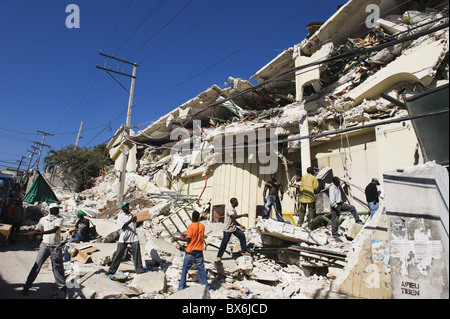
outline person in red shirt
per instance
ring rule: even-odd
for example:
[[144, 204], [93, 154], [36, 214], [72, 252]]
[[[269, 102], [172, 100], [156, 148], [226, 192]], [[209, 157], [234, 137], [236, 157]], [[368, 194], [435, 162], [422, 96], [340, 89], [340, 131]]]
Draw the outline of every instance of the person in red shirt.
[[200, 213], [195, 210], [192, 215], [192, 223], [188, 226], [186, 234], [182, 234], [181, 237], [174, 236], [172, 239], [172, 242], [177, 241], [184, 241], [188, 243], [185, 253], [181, 277], [179, 283], [178, 290], [182, 290], [186, 288], [186, 279], [188, 270], [189, 270], [194, 262], [196, 266], [198, 271], [199, 279], [201, 284], [206, 286], [209, 291], [210, 287], [207, 280], [206, 271], [204, 265], [204, 259], [203, 255], [204, 245], [204, 238], [205, 226], [199, 222]]

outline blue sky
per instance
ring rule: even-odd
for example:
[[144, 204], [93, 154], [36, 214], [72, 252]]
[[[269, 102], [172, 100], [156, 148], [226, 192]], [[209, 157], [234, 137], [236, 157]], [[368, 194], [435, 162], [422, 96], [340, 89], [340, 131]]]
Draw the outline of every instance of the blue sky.
[[[79, 127], [83, 120], [83, 129], [78, 146], [91, 147], [106, 142], [125, 121], [129, 94], [106, 73], [96, 68], [97, 64], [104, 65], [105, 59], [99, 55], [100, 51], [138, 63], [132, 125], [143, 127], [215, 84], [223, 88], [229, 77], [248, 79], [263, 66], [284, 50], [302, 41], [308, 33], [305, 26], [310, 22], [327, 20], [345, 0], [300, 1], [296, 0], [132, 0], [0, 0], [0, 168], [7, 166], [17, 167], [17, 161], [26, 156], [22, 168], [26, 167], [33, 142], [43, 140], [37, 130], [55, 134], [46, 137], [45, 144], [56, 150], [75, 143]], [[65, 10], [69, 4], [76, 4], [80, 10], [80, 28], [66, 28], [66, 18], [71, 14]], [[131, 84], [128, 77], [114, 75], [128, 90]], [[121, 65], [120, 69], [130, 74], [131, 68]], [[117, 63], [108, 61], [107, 67], [116, 67]], [[42, 159], [48, 154], [48, 148], [44, 148]]]

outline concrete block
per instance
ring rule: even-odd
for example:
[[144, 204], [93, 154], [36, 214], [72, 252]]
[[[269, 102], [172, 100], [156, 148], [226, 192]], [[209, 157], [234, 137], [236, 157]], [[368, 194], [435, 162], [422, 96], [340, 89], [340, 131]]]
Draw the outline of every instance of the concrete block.
[[117, 241], [120, 235], [120, 231], [121, 231], [120, 227], [115, 220], [105, 219], [90, 219], [95, 226], [96, 226], [96, 230], [99, 235], [101, 236], [101, 240], [97, 240], [100, 242], [107, 243], [111, 243]]
[[128, 288], [124, 285], [116, 281], [111, 280], [104, 274], [95, 274], [82, 283], [81, 288], [81, 294], [86, 295], [92, 295], [92, 291], [95, 291], [95, 299], [114, 299], [121, 298], [124, 296], [135, 296], [141, 294], [134, 290]]
[[178, 257], [182, 256], [182, 252], [176, 248], [174, 244], [163, 239], [150, 238], [145, 246], [146, 250], [153, 260], [157, 261], [159, 263], [170, 262], [174, 257]]
[[283, 297], [288, 298], [299, 291], [301, 288], [301, 283], [299, 282], [290, 282], [287, 287], [284, 288], [282, 292], [283, 296]]
[[151, 292], [160, 293], [164, 291], [166, 287], [166, 275], [162, 272], [148, 272], [141, 274], [137, 274], [131, 282], [130, 286], [140, 288], [144, 293], [151, 294]]
[[194, 285], [196, 286], [189, 287], [180, 291], [178, 291], [167, 298], [168, 299], [180, 299], [184, 300], [201, 299], [210, 299], [209, 293], [205, 286], [201, 285]]
[[241, 285], [251, 292], [251, 293], [255, 298], [262, 299], [275, 299], [283, 296], [282, 289], [282, 288], [263, 284], [256, 281], [246, 280], [245, 280], [241, 282]]
[[307, 229], [300, 227], [292, 225], [279, 222], [272, 219], [268, 219], [266, 220], [261, 220], [257, 223], [255, 227], [260, 230], [261, 234], [268, 235], [279, 238], [283, 240], [295, 243], [304, 242], [309, 244], [320, 245], [325, 245], [327, 242], [327, 236], [318, 232], [313, 232]]
[[253, 268], [253, 261], [251, 256], [241, 256], [236, 259], [237, 267], [241, 270], [245, 272], [247, 271], [251, 271]]

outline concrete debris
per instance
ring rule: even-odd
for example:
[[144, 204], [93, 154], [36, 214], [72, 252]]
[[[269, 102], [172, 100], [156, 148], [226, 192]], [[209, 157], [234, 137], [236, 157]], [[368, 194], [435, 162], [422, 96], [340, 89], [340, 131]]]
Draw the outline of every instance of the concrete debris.
[[[251, 133], [264, 128], [275, 128], [276, 137], [291, 137], [291, 141], [285, 143], [282, 156], [302, 148], [300, 126], [306, 125], [308, 134], [312, 135], [385, 119], [399, 118], [409, 114], [401, 100], [427, 87], [434, 87], [439, 81], [448, 83], [448, 29], [410, 42], [352, 59], [341, 59], [309, 69], [304, 74], [305, 84], [295, 83], [295, 74], [270, 85], [270, 89], [245, 92], [254, 86], [248, 81], [230, 77], [224, 89], [214, 85], [129, 138], [137, 147], [136, 172], [126, 172], [124, 195], [132, 213], [148, 211], [148, 219], [138, 225], [143, 263], [147, 273], [135, 274], [130, 254], [126, 253], [118, 270], [127, 274], [123, 282], [112, 280], [105, 274], [115, 252], [120, 230], [116, 220], [119, 210], [117, 199], [119, 171], [111, 170], [98, 180], [96, 186], [81, 193], [61, 196], [61, 214], [65, 219], [64, 232], [73, 227], [76, 221], [73, 212], [83, 209], [95, 226], [98, 236], [89, 243], [71, 243], [66, 246], [73, 252], [89, 244], [98, 248], [80, 262], [73, 259], [65, 264], [67, 277], [82, 285], [73, 288], [74, 298], [210, 299], [265, 299], [288, 298], [295, 299], [340, 297], [387, 298], [392, 295], [392, 287], [370, 290], [369, 271], [379, 274], [383, 285], [388, 286], [387, 219], [385, 210], [364, 225], [355, 224], [354, 219], [341, 215], [338, 238], [331, 238], [329, 197], [324, 193], [317, 194], [316, 206], [321, 224], [312, 229], [272, 219], [259, 219], [258, 211], [264, 203], [254, 204], [247, 213], [253, 217], [244, 233], [251, 256], [240, 255], [239, 240], [232, 236], [222, 259], [217, 262], [217, 253], [223, 237], [223, 224], [214, 212], [221, 209], [206, 190], [216, 187], [222, 189], [229, 169], [217, 186], [208, 184], [208, 179], [220, 160], [214, 152], [215, 140]], [[260, 83], [279, 73], [293, 68], [299, 60], [309, 62], [348, 52], [354, 49], [390, 41], [395, 33], [405, 31], [422, 20], [443, 17], [443, 13], [406, 11], [403, 16], [388, 16], [378, 20], [378, 26], [360, 38], [352, 38], [349, 11], [358, 6], [356, 1], [348, 1], [329, 22], [321, 23], [309, 39], [284, 52], [254, 75]], [[203, 255], [210, 291], [200, 284], [195, 266], [187, 273], [187, 289], [177, 291], [183, 266], [185, 243], [171, 241], [172, 237], [185, 232], [194, 209], [200, 212], [205, 229], [205, 248]], [[190, 119], [192, 114], [202, 121], [199, 140], [200, 149], [189, 155], [171, 152], [178, 142], [191, 142], [191, 135], [170, 139], [173, 128], [185, 128], [189, 135], [197, 129]], [[322, 190], [326, 183], [331, 183], [331, 157], [327, 157], [328, 162], [317, 175]], [[36, 222], [41, 212], [49, 209], [43, 204], [39, 207], [27, 207], [27, 215]], [[257, 169], [249, 153], [247, 162], [238, 167], [243, 174]], [[255, 179], [247, 194], [241, 186], [242, 196], [254, 196], [261, 179]], [[340, 163], [343, 159], [340, 147], [335, 160]], [[332, 138], [310, 139], [312, 143]], [[323, 45], [325, 39], [337, 40]], [[294, 96], [296, 90], [301, 91], [300, 96]], [[334, 151], [325, 146], [326, 153]], [[289, 171], [286, 159], [286, 178]], [[228, 99], [238, 93], [238, 98]], [[214, 103], [216, 107], [204, 108]], [[440, 65], [447, 61], [447, 68]]]
[[263, 234], [270, 235], [281, 239], [288, 242], [297, 243], [304, 242], [308, 244], [317, 245], [325, 245], [327, 242], [327, 236], [319, 232], [311, 231], [302, 227], [295, 226], [287, 223], [280, 223], [276, 221], [271, 219], [262, 220], [257, 223], [255, 227]]
[[193, 286], [177, 292], [174, 294], [168, 297], [167, 299], [180, 299], [184, 300], [195, 299], [210, 299], [209, 297], [209, 293], [205, 286], [199, 285], [195, 286]]

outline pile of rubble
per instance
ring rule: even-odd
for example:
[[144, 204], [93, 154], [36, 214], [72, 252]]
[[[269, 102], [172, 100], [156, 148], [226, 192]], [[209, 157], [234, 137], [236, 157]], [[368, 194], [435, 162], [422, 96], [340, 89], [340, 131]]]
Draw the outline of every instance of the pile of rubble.
[[[352, 242], [346, 240], [338, 245], [328, 242], [329, 230], [326, 226], [313, 231], [287, 223], [281, 223], [272, 219], [259, 221], [256, 225], [245, 232], [252, 256], [241, 256], [239, 242], [233, 237], [221, 262], [217, 262], [217, 252], [223, 236], [223, 223], [210, 223], [208, 213], [199, 202], [184, 198], [177, 198], [167, 190], [157, 188], [135, 173], [127, 176], [127, 195], [133, 213], [148, 211], [148, 219], [140, 223], [138, 230], [143, 258], [148, 272], [136, 275], [130, 254], [126, 254], [118, 270], [126, 275], [115, 282], [107, 277], [106, 272], [115, 252], [120, 229], [115, 219], [119, 211], [111, 190], [116, 184], [113, 176], [108, 176], [94, 188], [76, 195], [67, 196], [61, 203], [62, 209], [60, 214], [64, 217], [63, 240], [69, 240], [68, 230], [73, 228], [76, 221], [75, 212], [79, 210], [85, 211], [96, 228], [99, 237], [88, 242], [66, 244], [72, 257], [65, 265], [68, 286], [73, 298], [139, 298], [146, 299], [185, 298], [177, 289], [181, 274], [185, 244], [171, 242], [172, 236], [184, 232], [191, 221], [189, 217], [194, 209], [201, 211], [204, 218], [206, 248], [204, 252], [205, 266], [212, 289], [208, 293], [198, 282], [197, 271], [193, 269], [189, 271], [187, 279], [191, 298], [235, 299], [272, 298], [317, 298], [318, 292], [329, 291], [330, 279], [335, 277], [335, 272], [345, 267], [345, 256]], [[354, 224], [350, 223], [342, 226], [351, 229]], [[41, 210], [46, 212], [46, 204], [41, 204]]]

